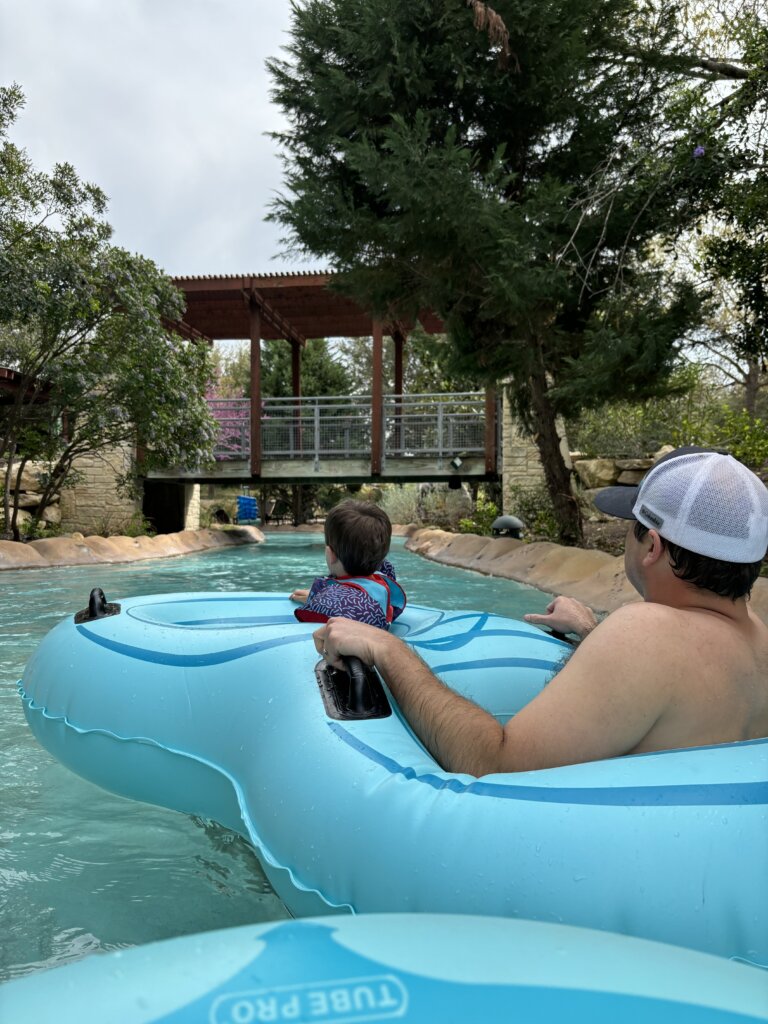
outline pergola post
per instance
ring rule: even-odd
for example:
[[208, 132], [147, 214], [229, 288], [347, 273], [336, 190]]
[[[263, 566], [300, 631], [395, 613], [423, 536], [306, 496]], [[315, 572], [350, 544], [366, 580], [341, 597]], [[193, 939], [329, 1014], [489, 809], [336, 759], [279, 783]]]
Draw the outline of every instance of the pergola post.
[[261, 364], [260, 352], [261, 334], [261, 311], [255, 300], [251, 299], [249, 303], [250, 370], [251, 385], [250, 426], [250, 471], [252, 477], [257, 478], [261, 475]]
[[296, 400], [293, 407], [293, 418], [294, 422], [292, 444], [294, 450], [300, 452], [303, 448], [303, 436], [301, 417], [301, 397], [302, 393], [301, 382], [301, 345], [297, 339], [291, 339], [291, 363], [292, 395]]
[[382, 469], [383, 437], [383, 329], [381, 321], [375, 319], [372, 324], [372, 384], [371, 407], [371, 474], [375, 476], [381, 475]]
[[294, 397], [301, 397], [302, 392], [301, 387], [301, 345], [295, 338], [291, 342], [291, 361], [292, 383], [292, 393]]
[[402, 424], [401, 419], [402, 413], [403, 377], [403, 354], [405, 339], [405, 332], [398, 326], [393, 329], [392, 334], [394, 345], [394, 388], [395, 392], [394, 405], [394, 450], [399, 454], [402, 447]]
[[485, 430], [484, 437], [485, 459], [485, 470], [488, 475], [497, 472], [497, 409], [496, 394], [494, 386], [487, 386], [485, 397]]
[[392, 332], [392, 336], [394, 343], [394, 390], [396, 395], [401, 396], [403, 393], [403, 357], [405, 338], [405, 332], [399, 327], [395, 327]]

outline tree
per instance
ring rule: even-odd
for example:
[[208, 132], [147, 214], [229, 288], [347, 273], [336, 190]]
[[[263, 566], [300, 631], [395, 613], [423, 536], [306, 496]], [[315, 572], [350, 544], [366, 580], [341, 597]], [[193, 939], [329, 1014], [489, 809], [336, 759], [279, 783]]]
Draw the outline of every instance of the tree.
[[[326, 339], [310, 339], [302, 351], [300, 373], [302, 394], [309, 396], [341, 395], [350, 393], [350, 380], [348, 372], [335, 357]], [[265, 397], [291, 397], [292, 382], [291, 349], [288, 343], [279, 341], [261, 343], [261, 390]], [[223, 353], [220, 348], [218, 357], [220, 366], [217, 393], [222, 398], [250, 397], [251, 378], [250, 373], [250, 350], [248, 345], [240, 345], [231, 353]]]
[[49, 467], [37, 515], [68, 480], [76, 458], [131, 441], [142, 448], [141, 471], [171, 464], [190, 469], [212, 458], [215, 428], [203, 395], [213, 368], [206, 347], [183, 340], [169, 328], [183, 313], [183, 296], [152, 262], [110, 244], [111, 227], [102, 219], [105, 203], [100, 190], [80, 182], [71, 166], [61, 164], [50, 176], [35, 170], [25, 154], [4, 137], [23, 101], [15, 87], [0, 91], [0, 362], [16, 370], [19, 378], [12, 405], [3, 408], [0, 457], [5, 456], [3, 509], [6, 534], [20, 539], [16, 523], [19, 495], [11, 509], [14, 472], [19, 476], [28, 458], [43, 458]]
[[[687, 51], [683, 4], [644, 4], [636, 0], [563, 0], [559, 3], [501, 0], [493, 8], [508, 30], [508, 41], [476, 31], [471, 10], [456, 0], [372, 0], [362, 7], [351, 0], [305, 0], [295, 5], [287, 58], [269, 61], [276, 100], [290, 121], [289, 130], [276, 135], [285, 152], [285, 194], [277, 199], [271, 215], [288, 230], [291, 247], [325, 258], [342, 276], [342, 288], [385, 320], [412, 319], [426, 306], [440, 314], [466, 371], [492, 381], [512, 375], [511, 398], [539, 448], [563, 542], [579, 542], [581, 521], [559, 445], [557, 421], [612, 399], [639, 399], [663, 393], [685, 336], [700, 318], [700, 299], [685, 281], [671, 282], [646, 262], [649, 247], [660, 234], [672, 236], [708, 209], [741, 155], [721, 129], [759, 101], [763, 71], [754, 45], [739, 66]], [[704, 127], [721, 141], [722, 159], [703, 170], [697, 153]], [[720, 109], [710, 100], [713, 82], [741, 85]]]
[[[430, 335], [417, 323], [409, 334], [404, 344], [403, 391], [412, 394], [455, 392], [474, 390], [480, 386], [480, 377], [472, 377], [458, 368], [455, 351], [446, 335]], [[341, 339], [336, 345], [336, 350], [352, 381], [352, 392], [364, 395], [370, 391], [373, 368], [371, 340], [364, 338]], [[389, 336], [385, 336], [383, 358], [384, 382], [385, 391], [395, 392], [394, 360], [394, 342]]]
[[693, 0], [685, 6], [690, 49], [710, 54], [717, 68], [729, 67], [731, 79], [687, 88], [684, 104], [695, 128], [697, 144], [693, 152], [695, 179], [706, 195], [706, 207], [689, 232], [683, 234], [666, 253], [696, 279], [711, 298], [703, 330], [694, 336], [694, 351], [716, 368], [731, 390], [732, 400], [754, 418], [760, 391], [766, 386], [764, 369], [768, 356], [768, 177], [765, 173], [765, 154], [768, 143], [768, 110], [764, 56], [768, 45], [768, 27], [764, 4], [757, 0], [720, 0], [716, 3]]

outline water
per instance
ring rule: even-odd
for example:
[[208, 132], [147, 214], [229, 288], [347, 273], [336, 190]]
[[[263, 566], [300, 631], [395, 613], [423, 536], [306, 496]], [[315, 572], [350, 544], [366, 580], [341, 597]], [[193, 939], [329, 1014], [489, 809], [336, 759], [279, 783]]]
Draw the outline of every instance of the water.
[[[324, 570], [322, 537], [308, 534], [272, 534], [267, 544], [171, 559], [110, 566], [0, 572], [0, 981], [68, 962], [95, 951], [117, 949], [183, 934], [288, 917], [287, 912], [269, 886], [247, 842], [219, 826], [112, 795], [70, 773], [39, 747], [26, 724], [16, 686], [26, 661], [43, 635], [64, 617], [84, 606], [92, 586], [101, 586], [110, 600], [143, 594], [197, 590], [232, 591], [248, 589], [283, 592], [308, 584]], [[544, 610], [548, 596], [516, 583], [440, 566], [408, 553], [395, 540], [393, 558], [410, 601], [450, 609], [473, 608], [519, 617], [523, 612]]]

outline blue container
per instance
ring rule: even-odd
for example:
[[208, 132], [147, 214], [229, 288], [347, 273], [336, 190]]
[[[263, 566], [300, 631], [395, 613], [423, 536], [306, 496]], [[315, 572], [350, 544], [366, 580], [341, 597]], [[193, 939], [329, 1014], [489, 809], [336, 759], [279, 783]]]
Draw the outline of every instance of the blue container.
[[259, 517], [259, 509], [256, 497], [241, 495], [237, 497], [237, 519], [240, 524], [258, 521]]

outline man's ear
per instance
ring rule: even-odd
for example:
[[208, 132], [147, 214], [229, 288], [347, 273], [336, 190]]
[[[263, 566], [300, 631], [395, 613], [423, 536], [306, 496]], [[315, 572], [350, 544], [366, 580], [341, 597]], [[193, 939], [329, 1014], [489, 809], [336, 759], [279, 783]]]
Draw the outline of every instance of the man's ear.
[[643, 565], [650, 566], [654, 564], [664, 555], [666, 548], [665, 543], [659, 534], [655, 529], [649, 529], [644, 540], [648, 546], [643, 559]]

